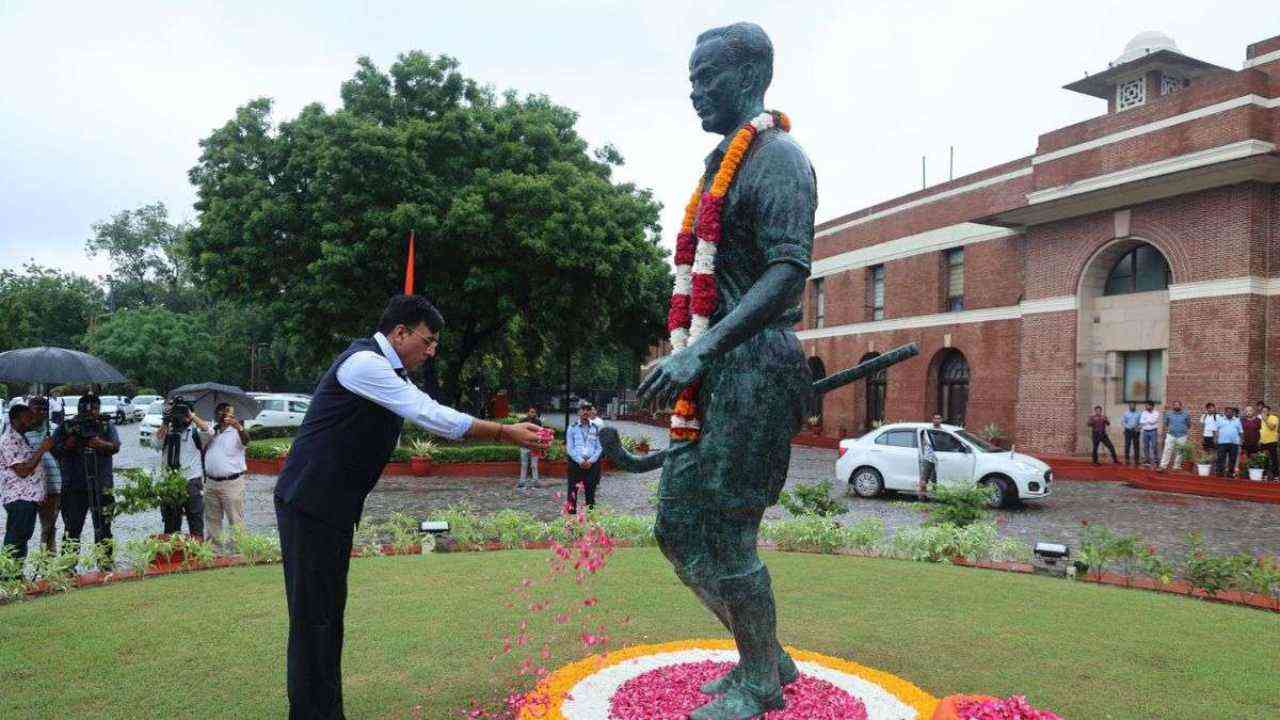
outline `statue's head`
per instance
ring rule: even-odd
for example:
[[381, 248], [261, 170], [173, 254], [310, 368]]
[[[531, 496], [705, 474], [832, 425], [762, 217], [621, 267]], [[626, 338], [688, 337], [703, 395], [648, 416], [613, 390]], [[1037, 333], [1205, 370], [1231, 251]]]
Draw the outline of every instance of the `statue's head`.
[[773, 49], [771, 41], [762, 28], [755, 24], [744, 22], [709, 30], [698, 36], [690, 61], [691, 99], [705, 131], [721, 134], [727, 134], [762, 110], [764, 97], [772, 79]]

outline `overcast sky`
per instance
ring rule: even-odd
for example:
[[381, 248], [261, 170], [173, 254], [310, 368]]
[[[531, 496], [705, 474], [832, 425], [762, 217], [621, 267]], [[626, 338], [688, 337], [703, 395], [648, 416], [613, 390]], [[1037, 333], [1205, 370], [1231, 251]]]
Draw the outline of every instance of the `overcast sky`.
[[336, 108], [340, 83], [351, 76], [358, 56], [367, 54], [383, 69], [411, 48], [455, 56], [465, 74], [498, 88], [545, 94], [580, 113], [579, 132], [594, 145], [612, 142], [627, 160], [621, 177], [653, 189], [663, 204], [664, 241], [670, 246], [683, 200], [716, 139], [702, 132], [688, 102], [687, 58], [698, 32], [739, 19], [759, 22], [775, 43], [775, 74], [766, 105], [786, 111], [819, 173], [819, 222], [920, 188], [920, 156], [927, 155], [929, 183], [946, 180], [948, 147], [956, 146], [956, 176], [1033, 153], [1038, 134], [1106, 112], [1102, 101], [1061, 90], [1061, 85], [1105, 68], [1135, 33], [1153, 28], [1173, 35], [1184, 53], [1231, 69], [1242, 67], [1245, 45], [1280, 33], [1273, 0], [1045, 3], [1004, 0], [852, 2], [716, 2], [366, 2], [68, 3], [0, 1], [0, 267], [11, 269], [30, 259], [96, 276], [106, 269], [82, 250], [91, 224], [123, 209], [163, 200], [176, 220], [195, 220], [187, 172], [198, 157], [197, 141], [230, 118], [236, 107], [259, 95], [275, 99], [277, 120], [291, 118], [309, 101]]

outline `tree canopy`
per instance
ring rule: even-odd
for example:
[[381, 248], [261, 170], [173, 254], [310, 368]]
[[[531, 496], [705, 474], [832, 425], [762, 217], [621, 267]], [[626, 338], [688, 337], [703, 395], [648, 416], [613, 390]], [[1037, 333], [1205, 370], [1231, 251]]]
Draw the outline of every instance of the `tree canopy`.
[[239, 358], [229, 361], [222, 357], [214, 337], [203, 322], [194, 321], [191, 315], [173, 312], [161, 307], [117, 311], [95, 326], [86, 339], [89, 351], [107, 361], [131, 378], [158, 387], [163, 393], [186, 383], [209, 381], [234, 382]]
[[157, 202], [131, 210], [124, 210], [92, 226], [93, 236], [85, 243], [89, 255], [106, 254], [112, 265], [112, 272], [103, 278], [108, 288], [107, 305], [112, 309], [137, 308], [160, 304], [174, 311], [188, 310], [196, 306], [198, 299], [190, 278], [186, 238], [188, 227], [171, 223], [164, 203]]
[[342, 106], [334, 112], [312, 103], [293, 119], [273, 125], [269, 99], [253, 99], [201, 143], [202, 155], [189, 177], [197, 189], [198, 222], [188, 237], [194, 267], [213, 294], [232, 294], [257, 305], [300, 345], [296, 351], [318, 366], [354, 336], [368, 335], [388, 298], [402, 287], [407, 234], [416, 232], [418, 290], [432, 298], [446, 317], [441, 372], [454, 393], [469, 362], [478, 373], [484, 357], [535, 366], [557, 348], [592, 342], [641, 350], [662, 334], [671, 278], [664, 252], [657, 244], [659, 206], [648, 191], [612, 179], [613, 168], [623, 160], [608, 146], [593, 155], [575, 130], [576, 114], [542, 96], [498, 95], [463, 76], [453, 58], [411, 51], [384, 72], [364, 57], [341, 90]]
[[19, 272], [0, 270], [0, 351], [23, 347], [50, 346], [84, 350], [84, 337], [94, 319], [105, 310], [104, 293], [89, 278], [30, 263]]

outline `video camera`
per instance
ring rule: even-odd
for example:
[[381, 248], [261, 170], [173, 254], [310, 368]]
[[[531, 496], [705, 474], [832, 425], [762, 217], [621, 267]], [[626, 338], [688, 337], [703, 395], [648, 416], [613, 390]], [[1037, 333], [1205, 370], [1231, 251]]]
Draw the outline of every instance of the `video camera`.
[[171, 404], [164, 412], [162, 416], [162, 421], [169, 429], [170, 433], [180, 432], [189, 427], [192, 421], [193, 406], [185, 397], [179, 396], [174, 398]]
[[62, 426], [68, 438], [73, 439], [83, 446], [91, 439], [97, 437], [107, 437], [109, 433], [106, 420], [100, 418], [76, 417], [65, 421]]

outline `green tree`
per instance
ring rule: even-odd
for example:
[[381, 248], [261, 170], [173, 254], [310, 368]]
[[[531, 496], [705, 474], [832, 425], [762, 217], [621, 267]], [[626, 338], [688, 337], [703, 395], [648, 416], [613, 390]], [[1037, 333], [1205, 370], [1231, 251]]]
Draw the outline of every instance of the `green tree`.
[[0, 270], [0, 350], [36, 346], [53, 346], [84, 350], [84, 337], [95, 317], [104, 311], [104, 293], [88, 278], [29, 263], [19, 272]]
[[406, 234], [416, 231], [418, 287], [441, 307], [447, 321], [438, 372], [447, 391], [454, 394], [466, 379], [483, 372], [505, 372], [541, 357], [552, 346], [589, 341], [646, 346], [661, 334], [671, 273], [656, 240], [659, 206], [648, 191], [611, 179], [621, 157], [610, 147], [592, 156], [574, 128], [577, 114], [540, 96], [497, 95], [459, 73], [454, 59], [411, 51], [384, 73], [365, 57], [341, 90], [342, 107], [332, 113], [313, 103], [294, 119], [273, 126], [269, 99], [257, 99], [240, 108], [233, 119], [201, 141], [202, 156], [189, 175], [197, 189], [199, 221], [189, 238], [196, 269], [215, 294], [237, 293], [273, 317], [312, 367], [318, 368], [352, 337], [366, 334], [388, 298], [402, 287]]
[[203, 316], [173, 312], [160, 307], [117, 311], [95, 326], [88, 336], [87, 341], [90, 351], [112, 364], [138, 384], [155, 387], [164, 393], [183, 384], [207, 381], [234, 382], [235, 366], [223, 358]]
[[171, 224], [165, 205], [161, 201], [132, 210], [125, 210], [92, 226], [93, 235], [86, 243], [86, 250], [92, 256], [102, 253], [108, 255], [113, 271], [104, 277], [108, 290], [108, 304], [112, 310], [160, 305], [179, 312], [192, 309], [197, 305], [196, 290], [190, 281], [187, 241], [188, 226]]

